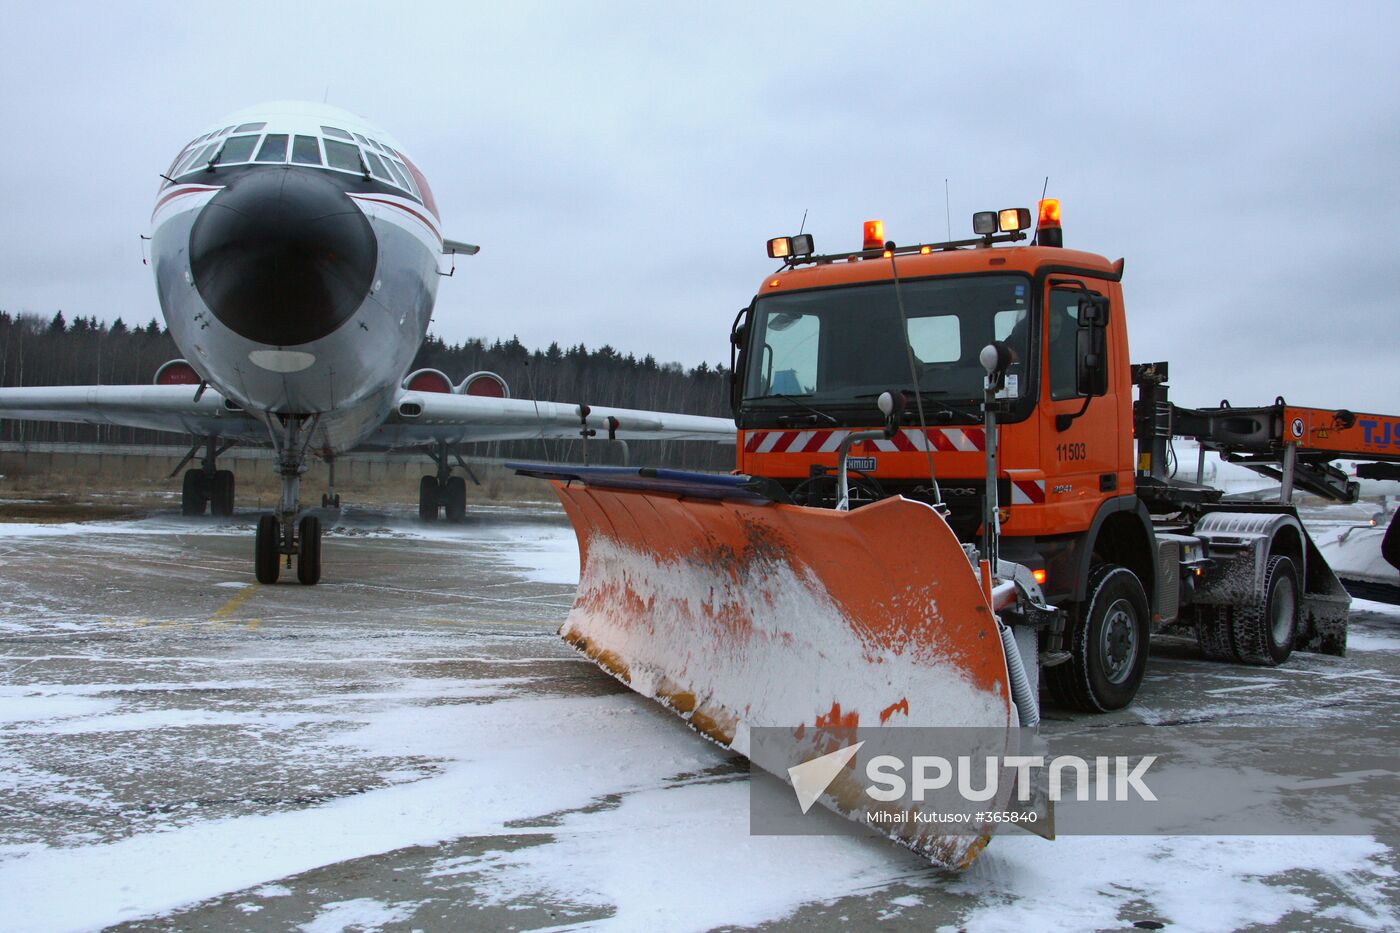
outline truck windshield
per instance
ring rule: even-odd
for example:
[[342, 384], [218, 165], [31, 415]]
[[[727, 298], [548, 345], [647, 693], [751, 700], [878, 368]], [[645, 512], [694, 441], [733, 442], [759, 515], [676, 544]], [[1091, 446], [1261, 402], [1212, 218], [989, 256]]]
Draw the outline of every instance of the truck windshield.
[[903, 281], [900, 286], [908, 327], [902, 329], [894, 285], [888, 282], [770, 295], [758, 300], [745, 373], [745, 400], [798, 396], [819, 405], [867, 399], [884, 390], [912, 387], [908, 351], [912, 349], [920, 391], [944, 400], [981, 399], [984, 372], [978, 360], [981, 349], [993, 340], [1005, 340], [1017, 356], [1008, 387], [1013, 398], [1025, 391], [1031, 282], [1021, 275], [983, 275]]

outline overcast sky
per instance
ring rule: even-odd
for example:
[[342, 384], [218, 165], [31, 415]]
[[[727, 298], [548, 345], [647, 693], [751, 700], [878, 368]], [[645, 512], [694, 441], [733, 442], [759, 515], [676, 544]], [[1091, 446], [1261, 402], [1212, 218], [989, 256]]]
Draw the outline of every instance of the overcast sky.
[[946, 233], [944, 179], [949, 179], [953, 236], [968, 236], [972, 211], [1034, 204], [1046, 175], [1063, 206], [1066, 245], [1128, 259], [1124, 281], [1134, 361], [1171, 360], [1174, 399], [1185, 404], [1263, 404], [1274, 400], [1392, 412], [1400, 409], [1396, 330], [1400, 282], [1400, 4], [1018, 4], [756, 4], [288, 3], [7, 4], [0, 46], [1, 111], [8, 138], [0, 156], [0, 309], [145, 321], [159, 313], [152, 279], [140, 256], [158, 176], [183, 144], [223, 114], [271, 98], [329, 99], [395, 134], [432, 182], [448, 236], [484, 246], [441, 285], [433, 330], [448, 340], [518, 336], [529, 346], [583, 343], [692, 364], [728, 360], [727, 327], [773, 265], [763, 252], [766, 237], [795, 232], [804, 214], [821, 251], [859, 248], [861, 221], [881, 217], [896, 243], [941, 239]]

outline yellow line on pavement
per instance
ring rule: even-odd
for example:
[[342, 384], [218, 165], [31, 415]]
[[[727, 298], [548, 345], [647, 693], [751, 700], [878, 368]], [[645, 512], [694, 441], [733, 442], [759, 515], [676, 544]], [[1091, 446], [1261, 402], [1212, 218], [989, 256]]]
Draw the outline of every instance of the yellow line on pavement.
[[230, 599], [211, 617], [211, 621], [224, 621], [230, 618], [259, 588], [259, 584], [253, 582], [242, 589]]

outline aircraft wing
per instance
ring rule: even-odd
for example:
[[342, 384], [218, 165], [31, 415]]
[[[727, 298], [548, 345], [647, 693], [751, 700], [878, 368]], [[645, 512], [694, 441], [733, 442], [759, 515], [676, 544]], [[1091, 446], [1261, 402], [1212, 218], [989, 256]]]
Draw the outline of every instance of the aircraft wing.
[[[49, 421], [126, 426], [200, 436], [215, 434], [227, 439], [267, 444], [267, 427], [243, 411], [227, 404], [221, 394], [211, 387], [195, 402], [195, 387], [188, 385], [104, 385], [0, 388], [0, 419]], [[582, 425], [580, 405], [575, 404], [399, 390], [385, 421], [355, 447], [384, 449], [419, 446], [440, 441], [450, 443], [548, 438], [577, 438]], [[731, 419], [594, 406], [589, 412], [588, 425], [601, 438], [609, 437], [610, 425], [617, 439], [704, 440], [733, 444], [736, 432]]]
[[[453, 443], [551, 438], [578, 438], [584, 423], [580, 404], [427, 392], [401, 391], [386, 421], [360, 446], [383, 447], [416, 446], [437, 441]], [[589, 408], [586, 425], [601, 438], [612, 436], [622, 440], [705, 440], [728, 444], [735, 443], [736, 429], [732, 419], [598, 406]]]
[[268, 438], [266, 426], [243, 411], [225, 404], [224, 398], [214, 389], [206, 389], [198, 402], [194, 399], [196, 387], [189, 385], [97, 385], [0, 388], [0, 419], [49, 421], [122, 426], [203, 436], [214, 434], [230, 439], [266, 442]]

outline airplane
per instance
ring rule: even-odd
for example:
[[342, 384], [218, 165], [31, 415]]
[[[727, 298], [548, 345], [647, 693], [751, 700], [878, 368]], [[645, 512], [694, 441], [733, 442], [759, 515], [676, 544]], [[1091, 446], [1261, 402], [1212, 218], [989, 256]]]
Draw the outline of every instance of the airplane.
[[339, 506], [333, 478], [335, 456], [357, 448], [426, 447], [439, 470], [420, 481], [420, 516], [460, 518], [465, 511], [465, 480], [450, 473], [457, 445], [468, 442], [605, 435], [612, 439], [687, 439], [733, 443], [736, 429], [730, 419], [510, 398], [505, 381], [490, 373], [474, 373], [457, 386], [435, 369], [407, 373], [432, 318], [443, 258], [476, 255], [479, 247], [444, 237], [437, 205], [423, 171], [394, 137], [346, 110], [322, 104], [280, 100], [229, 114], [190, 139], [161, 174], [148, 236], [158, 300], [169, 330], [184, 357], [161, 366], [152, 385], [0, 388], [0, 417], [122, 425], [191, 434], [198, 439], [185, 463], [203, 446], [202, 466], [185, 473], [181, 509], [187, 514], [232, 514], [234, 474], [217, 468], [217, 457], [235, 443], [270, 443], [275, 451], [282, 492], [276, 511], [258, 517], [254, 553], [257, 580], [274, 584], [295, 556], [298, 582], [313, 586], [321, 577], [321, 518], [301, 505], [300, 479], [311, 455], [325, 458], [332, 469], [322, 506]]

